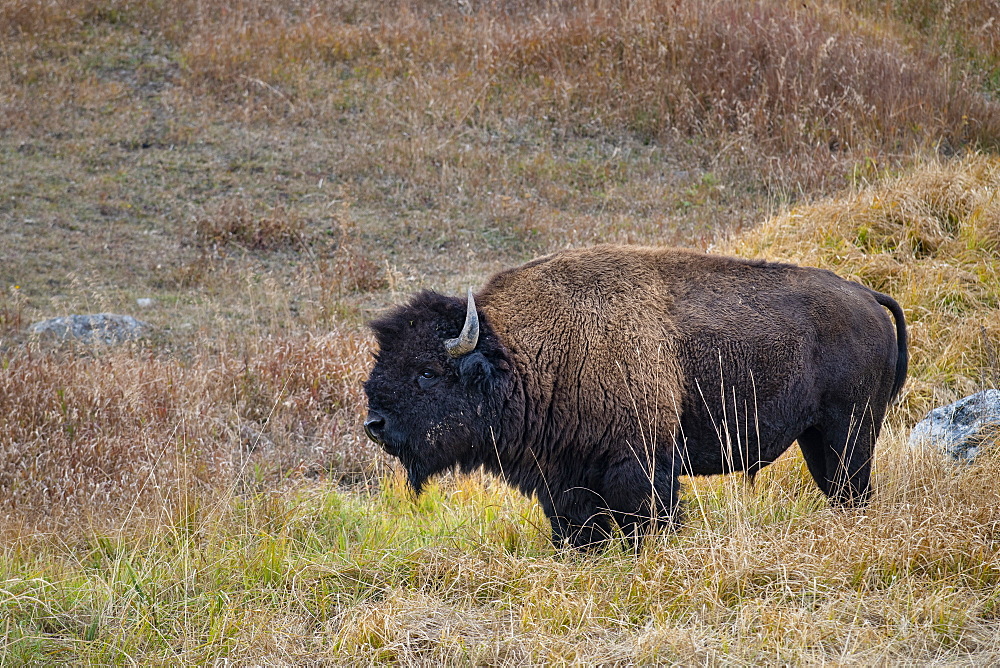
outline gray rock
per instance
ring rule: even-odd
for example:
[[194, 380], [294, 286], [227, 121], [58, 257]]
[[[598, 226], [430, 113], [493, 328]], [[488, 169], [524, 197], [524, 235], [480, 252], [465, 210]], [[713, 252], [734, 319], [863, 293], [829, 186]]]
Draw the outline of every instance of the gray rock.
[[136, 298], [136, 304], [141, 308], [149, 308], [155, 305], [155, 300], [151, 298]]
[[152, 329], [152, 325], [131, 316], [108, 313], [73, 315], [45, 320], [32, 324], [29, 328], [30, 332], [39, 335], [50, 335], [64, 340], [74, 339], [84, 343], [97, 343], [114, 344], [139, 338]]
[[958, 462], [972, 462], [991, 436], [995, 436], [1000, 428], [1000, 390], [988, 389], [960, 400], [952, 404], [934, 409], [910, 431], [909, 446], [916, 448], [928, 446], [938, 447], [949, 459]]

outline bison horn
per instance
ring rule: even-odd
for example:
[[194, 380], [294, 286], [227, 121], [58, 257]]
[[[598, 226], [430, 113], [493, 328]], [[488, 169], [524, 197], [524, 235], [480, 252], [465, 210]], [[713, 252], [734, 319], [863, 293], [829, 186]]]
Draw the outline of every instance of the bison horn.
[[462, 356], [473, 351], [477, 346], [479, 335], [479, 321], [475, 302], [471, 287], [468, 291], [467, 311], [466, 319], [462, 330], [457, 338], [447, 339], [444, 343], [446, 349], [451, 356], [455, 358]]

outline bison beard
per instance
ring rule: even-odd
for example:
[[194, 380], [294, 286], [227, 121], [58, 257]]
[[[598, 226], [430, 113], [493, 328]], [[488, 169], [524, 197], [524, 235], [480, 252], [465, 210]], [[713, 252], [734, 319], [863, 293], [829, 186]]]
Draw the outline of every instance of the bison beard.
[[500, 476], [529, 496], [536, 495], [551, 523], [553, 544], [583, 547], [608, 540], [616, 526], [637, 545], [655, 525], [674, 525], [678, 516], [678, 476], [745, 472], [751, 477], [797, 441], [816, 484], [837, 505], [852, 505], [869, 499], [871, 457], [887, 406], [903, 386], [907, 365], [906, 331], [902, 311], [893, 299], [823, 270], [667, 249], [603, 246], [554, 254], [493, 276], [481, 293], [463, 300], [424, 291], [372, 324], [380, 348], [365, 388], [370, 410], [364, 426], [369, 437], [402, 462], [417, 493], [431, 475], [456, 467], [465, 472], [481, 468]]

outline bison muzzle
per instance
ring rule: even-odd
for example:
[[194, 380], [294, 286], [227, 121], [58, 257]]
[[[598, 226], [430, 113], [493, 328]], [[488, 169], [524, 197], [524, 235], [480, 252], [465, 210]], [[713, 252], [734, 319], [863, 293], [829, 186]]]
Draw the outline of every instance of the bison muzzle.
[[653, 527], [677, 523], [679, 476], [745, 472], [751, 477], [797, 441], [813, 479], [835, 505], [863, 504], [870, 496], [871, 458], [887, 407], [902, 388], [907, 368], [906, 328], [902, 311], [894, 299], [824, 270], [670, 249], [600, 246], [557, 253], [495, 275], [481, 292], [464, 300], [426, 291], [371, 324], [380, 348], [365, 387], [369, 408], [365, 433], [405, 466], [411, 486], [418, 493], [430, 476], [456, 467], [465, 473], [482, 467], [538, 500], [551, 522], [553, 543], [582, 547], [608, 540], [616, 527], [637, 545]]

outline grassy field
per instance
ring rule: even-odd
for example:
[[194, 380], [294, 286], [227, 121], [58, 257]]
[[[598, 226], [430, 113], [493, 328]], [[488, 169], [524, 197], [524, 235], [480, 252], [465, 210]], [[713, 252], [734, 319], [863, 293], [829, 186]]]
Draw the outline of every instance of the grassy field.
[[[1000, 11], [996, 0], [793, 2], [559, 2], [293, 2], [0, 0], [0, 663], [503, 664], [990, 663], [1000, 661], [1000, 455], [957, 469], [906, 447], [908, 429], [928, 408], [1000, 382]], [[747, 489], [740, 477], [684, 480], [687, 526], [651, 541], [637, 557], [615, 548], [586, 557], [553, 553], [539, 507], [488, 478], [445, 476], [417, 500], [360, 431], [372, 341], [363, 322], [424, 286], [456, 294], [498, 269], [552, 250], [602, 241], [669, 244], [824, 266], [897, 297], [911, 326], [911, 375], [876, 455], [876, 500], [862, 511], [834, 511], [820, 498], [797, 452], [790, 452]], [[46, 317], [99, 310], [130, 313], [156, 326], [148, 340], [108, 349], [31, 339], [26, 325]]]

